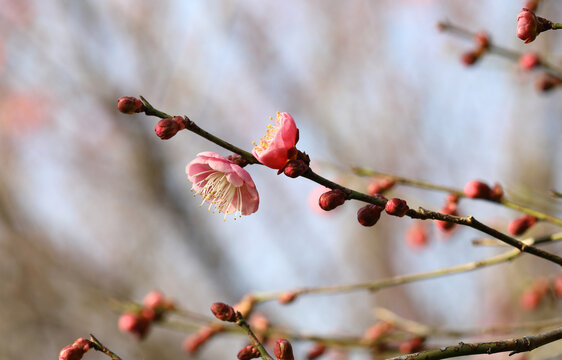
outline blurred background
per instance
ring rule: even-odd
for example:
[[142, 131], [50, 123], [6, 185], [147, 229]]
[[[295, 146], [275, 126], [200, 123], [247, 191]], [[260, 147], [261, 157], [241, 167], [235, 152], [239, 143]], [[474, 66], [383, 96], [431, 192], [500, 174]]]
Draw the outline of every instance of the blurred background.
[[[473, 41], [438, 32], [436, 22], [446, 20], [473, 31], [486, 30], [495, 43], [517, 51], [534, 51], [558, 64], [562, 40], [556, 31], [542, 34], [528, 46], [516, 37], [516, 17], [523, 3], [509, 0], [482, 1], [444, 0], [323, 1], [191, 0], [136, 1], [0, 0], [0, 347], [0, 359], [55, 358], [62, 347], [92, 333], [124, 359], [167, 359], [192, 358], [180, 350], [185, 333], [155, 327], [143, 343], [117, 330], [118, 313], [112, 309], [107, 299], [140, 301], [151, 290], [158, 289], [182, 307], [208, 315], [211, 302], [236, 303], [245, 293], [369, 281], [474, 261], [503, 252], [505, 248], [472, 246], [470, 241], [483, 235], [467, 228], [444, 234], [427, 221], [428, 245], [413, 250], [404, 239], [412, 219], [383, 217], [374, 228], [362, 228], [356, 221], [357, 202], [327, 214], [319, 214], [307, 199], [317, 186], [306, 179], [290, 179], [262, 166], [248, 167], [260, 194], [260, 211], [238, 220], [208, 213], [191, 194], [184, 167], [201, 151], [215, 151], [227, 157], [228, 152], [186, 131], [164, 142], [153, 134], [157, 118], [119, 113], [115, 103], [120, 96], [144, 96], [157, 108], [171, 114], [185, 114], [206, 130], [247, 150], [264, 135], [269, 116], [280, 110], [292, 113], [300, 130], [299, 148], [310, 155], [317, 173], [364, 192], [369, 180], [351, 175], [350, 166], [359, 166], [459, 188], [473, 178], [502, 183], [509, 198], [561, 217], [562, 204], [547, 195], [550, 188], [562, 189], [562, 133], [560, 89], [541, 94], [533, 85], [539, 73], [520, 70], [517, 64], [491, 54], [469, 68], [460, 63], [460, 55], [474, 47]], [[469, 273], [411, 284], [377, 292], [303, 297], [292, 305], [264, 304], [257, 309], [277, 324], [301, 331], [330, 335], [361, 335], [374, 321], [372, 307], [381, 306], [427, 325], [460, 329], [550, 318], [561, 312], [561, 304], [551, 301], [531, 313], [520, 309], [519, 296], [535, 277], [559, 275], [560, 269], [530, 255], [513, 262]], [[516, 212], [483, 202], [466, 200], [460, 204], [461, 215], [471, 214], [504, 232]], [[233, 358], [247, 338], [223, 336], [207, 344], [195, 357], [202, 359]], [[445, 194], [397, 186], [388, 195], [405, 198], [411, 207], [442, 208]], [[537, 13], [553, 20], [562, 20], [562, 4], [545, 0]], [[538, 224], [528, 234], [542, 235], [561, 230], [547, 224]], [[547, 358], [562, 351], [555, 343], [534, 358]], [[349, 358], [369, 359], [369, 352], [358, 349]], [[307, 344], [296, 344], [296, 357], [303, 359]], [[85, 359], [103, 359], [101, 354], [88, 353]], [[560, 253], [559, 244], [544, 249]]]

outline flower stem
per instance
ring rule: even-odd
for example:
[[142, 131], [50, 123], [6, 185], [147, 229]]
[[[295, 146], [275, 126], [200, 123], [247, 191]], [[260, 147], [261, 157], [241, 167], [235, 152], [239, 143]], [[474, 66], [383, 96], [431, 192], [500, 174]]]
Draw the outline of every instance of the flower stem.
[[247, 333], [253, 343], [254, 346], [256, 346], [260, 353], [263, 360], [273, 360], [273, 358], [269, 355], [267, 351], [258, 339], [249, 326], [241, 314], [238, 311], [236, 315], [237, 319], [236, 324]]
[[552, 28], [553, 30], [562, 29], [562, 23], [552, 23]]
[[121, 358], [116, 354], [107, 348], [92, 334], [90, 334], [90, 340], [93, 345], [93, 348], [98, 351], [102, 352], [114, 360], [121, 360]]

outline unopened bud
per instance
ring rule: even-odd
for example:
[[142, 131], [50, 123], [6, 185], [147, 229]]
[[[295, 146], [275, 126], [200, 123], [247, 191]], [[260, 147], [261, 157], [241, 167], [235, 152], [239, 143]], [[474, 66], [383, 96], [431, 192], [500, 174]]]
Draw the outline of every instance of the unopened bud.
[[464, 188], [464, 195], [470, 198], [490, 199], [491, 189], [488, 185], [483, 182], [476, 180], [472, 180], [467, 183]]
[[363, 339], [373, 343], [379, 340], [382, 336], [386, 335], [393, 329], [393, 325], [389, 323], [383, 321], [379, 321], [373, 325], [368, 328], [363, 335]]
[[381, 213], [383, 209], [382, 207], [377, 205], [369, 204], [359, 209], [357, 213], [357, 217], [358, 221], [361, 225], [369, 227], [375, 225], [379, 219]]
[[141, 100], [138, 99], [134, 97], [130, 97], [128, 96], [126, 97], [122, 97], [118, 99], [118, 110], [123, 113], [128, 114], [138, 113], [144, 111], [144, 105]]
[[541, 61], [537, 54], [531, 53], [526, 53], [522, 55], [521, 55], [519, 59], [519, 66], [524, 70], [529, 70], [540, 65]]
[[284, 174], [289, 177], [294, 178], [295, 178], [302, 175], [307, 171], [308, 171], [309, 167], [303, 160], [292, 160], [288, 161], [283, 170]]
[[233, 307], [229, 305], [219, 302], [217, 302], [212, 304], [211, 309], [212, 313], [214, 314], [216, 318], [223, 321], [232, 322], [236, 322], [236, 313]]
[[391, 198], [393, 199], [388, 200], [385, 206], [385, 211], [390, 215], [401, 217], [402, 217], [406, 214], [409, 209], [409, 208], [405, 200], [400, 199], [396, 198]]
[[540, 32], [538, 29], [539, 27], [539, 21], [534, 12], [524, 7], [517, 17], [517, 36], [526, 43], [532, 42]]
[[278, 299], [279, 303], [284, 304], [288, 304], [294, 301], [299, 293], [292, 291], [287, 291], [282, 293], [278, 296]]
[[368, 185], [367, 189], [367, 193], [372, 196], [376, 195], [374, 194], [379, 194], [389, 190], [395, 185], [395, 181], [391, 178], [387, 177], [382, 177], [384, 178], [378, 178], [374, 180]]
[[525, 214], [520, 217], [513, 220], [509, 223], [508, 228], [509, 233], [516, 236], [521, 235], [531, 227], [535, 224], [537, 219], [531, 215]]
[[533, 289], [526, 289], [521, 295], [520, 300], [520, 304], [521, 308], [525, 310], [530, 311], [534, 310], [539, 306], [542, 299], [542, 295]]
[[476, 34], [474, 38], [477, 46], [480, 49], [488, 49], [490, 45], [490, 39], [489, 34], [483, 31], [481, 31]]
[[156, 133], [160, 138], [164, 140], [169, 139], [175, 135], [179, 131], [184, 129], [185, 125], [183, 121], [184, 119], [180, 116], [176, 116], [171, 119], [167, 118], [163, 119], [158, 122], [155, 128]]
[[554, 280], [553, 286], [555, 293], [557, 297], [562, 298], [562, 274], [559, 274]]
[[[441, 213], [449, 215], [457, 216], [458, 214], [457, 209], [457, 205], [452, 203], [447, 203], [440, 211]], [[450, 231], [454, 228], [456, 224], [452, 222], [439, 220], [436, 220], [435, 223], [438, 228], [446, 232]]]
[[118, 325], [119, 329], [123, 332], [127, 332], [131, 333], [136, 336], [140, 340], [144, 338], [148, 334], [152, 322], [152, 318], [148, 316], [144, 316], [148, 313], [141, 313], [136, 314], [130, 313], [126, 313], [121, 315], [118, 321]]
[[322, 355], [323, 355], [326, 349], [325, 345], [321, 343], [315, 343], [306, 354], [306, 359], [308, 360], [312, 360], [316, 359]]
[[464, 65], [469, 66], [470, 66], [476, 63], [479, 59], [481, 55], [481, 53], [477, 51], [469, 51], [461, 55], [461, 61]]
[[490, 196], [490, 200], [498, 202], [500, 202], [503, 197], [504, 192], [502, 187], [499, 183], [495, 183], [491, 190]]
[[246, 318], [249, 316], [252, 311], [256, 301], [255, 298], [250, 295], [246, 295], [241, 299], [242, 300], [233, 306], [235, 310], [235, 311], [240, 312], [243, 317]]
[[289, 341], [285, 339], [279, 339], [276, 343], [274, 349], [274, 355], [276, 356], [277, 360], [294, 360], [292, 349], [292, 347]]
[[323, 210], [328, 211], [332, 210], [341, 205], [345, 202], [347, 196], [345, 192], [339, 189], [335, 189], [325, 193], [320, 196], [319, 201], [319, 205]]
[[80, 339], [75, 340], [73, 344], [66, 346], [60, 351], [59, 356], [59, 360], [78, 360], [82, 359], [83, 355], [90, 349], [92, 345], [91, 341], [87, 340], [83, 338], [78, 338]]
[[399, 352], [403, 354], [407, 354], [420, 351], [423, 347], [424, 339], [420, 337], [416, 337], [410, 339], [403, 342], [399, 345]]
[[547, 92], [562, 84], [562, 79], [558, 77], [551, 74], [544, 74], [538, 78], [537, 79], [535, 85], [536, 89], [542, 92]]
[[240, 360], [248, 360], [256, 358], [259, 358], [261, 355], [257, 347], [252, 345], [250, 345], [243, 348], [238, 352], [237, 357]]
[[409, 248], [413, 250], [418, 250], [425, 247], [427, 244], [427, 232], [425, 226], [421, 223], [415, 223], [411, 226], [410, 226], [406, 232], [406, 243]]

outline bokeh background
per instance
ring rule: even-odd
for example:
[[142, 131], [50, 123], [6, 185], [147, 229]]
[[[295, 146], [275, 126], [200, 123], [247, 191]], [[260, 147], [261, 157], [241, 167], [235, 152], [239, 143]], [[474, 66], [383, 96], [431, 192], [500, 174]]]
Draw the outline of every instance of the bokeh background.
[[[165, 142], [154, 135], [155, 118], [118, 113], [115, 102], [120, 96], [141, 94], [166, 113], [186, 114], [203, 128], [247, 150], [263, 135], [269, 117], [277, 111], [291, 112], [300, 129], [299, 148], [310, 154], [316, 172], [359, 190], [365, 190], [369, 180], [351, 175], [350, 167], [357, 165], [459, 188], [474, 178], [501, 183], [510, 198], [561, 217], [562, 203], [547, 196], [550, 188], [562, 189], [562, 132], [560, 90], [540, 94], [533, 85], [539, 73], [522, 71], [515, 63], [490, 54], [469, 69], [459, 62], [460, 55], [474, 46], [472, 41], [437, 31], [436, 23], [445, 19], [474, 31], [487, 30], [495, 43], [517, 51], [535, 51], [557, 64], [562, 42], [559, 33], [547, 32], [526, 46], [515, 35], [516, 17], [523, 3], [507, 0], [260, 1], [256, 0], [182, 1], [0, 0], [0, 359], [54, 359], [62, 347], [91, 332], [125, 359], [190, 359], [180, 348], [186, 333], [156, 327], [143, 343], [117, 330], [117, 314], [108, 299], [140, 301], [147, 292], [157, 288], [185, 308], [205, 314], [215, 300], [235, 304], [245, 293], [367, 281], [464, 263], [502, 252], [504, 248], [472, 246], [470, 241], [482, 235], [466, 228], [445, 236], [427, 222], [429, 243], [424, 249], [412, 250], [403, 239], [412, 220], [385, 217], [373, 228], [362, 228], [354, 218], [360, 204], [351, 203], [329, 214], [317, 214], [307, 199], [317, 186], [305, 179], [290, 179], [264, 167], [248, 167], [262, 197], [258, 213], [236, 220], [208, 213], [192, 195], [183, 168], [201, 151], [227, 152], [186, 131]], [[310, 333], [361, 335], [374, 321], [371, 308], [379, 305], [425, 324], [459, 329], [554, 317], [562, 306], [552, 301], [531, 314], [519, 308], [519, 294], [537, 276], [555, 276], [561, 270], [534, 257], [524, 256], [514, 262], [469, 273], [368, 293], [304, 297], [287, 307], [272, 303], [258, 307], [274, 323]], [[516, 212], [477, 201], [462, 201], [461, 213], [471, 214], [504, 231]], [[246, 341], [245, 337], [222, 337], [211, 342], [196, 356], [201, 359], [233, 358]], [[445, 194], [398, 186], [389, 195], [406, 198], [411, 207], [441, 208]], [[553, 20], [562, 19], [562, 4], [544, 0], [539, 11]], [[538, 224], [529, 234], [544, 235], [557, 230], [547, 224]], [[546, 358], [562, 352], [554, 343], [535, 358]], [[351, 353], [353, 359], [371, 358], [366, 350]], [[296, 345], [298, 359], [302, 358], [308, 344]], [[102, 359], [101, 354], [88, 353], [86, 359]], [[560, 253], [560, 245], [545, 248]]]

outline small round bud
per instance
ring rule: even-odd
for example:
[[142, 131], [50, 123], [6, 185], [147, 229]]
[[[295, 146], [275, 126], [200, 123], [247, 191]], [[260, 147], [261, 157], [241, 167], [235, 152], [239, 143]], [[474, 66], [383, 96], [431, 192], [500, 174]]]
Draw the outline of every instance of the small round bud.
[[121, 315], [118, 321], [118, 325], [119, 329], [123, 332], [128, 332], [138, 337], [139, 340], [144, 338], [149, 332], [151, 323], [152, 323], [151, 318], [145, 316], [144, 317], [142, 313], [138, 314], [126, 313]]
[[255, 298], [249, 295], [245, 295], [238, 303], [233, 306], [236, 312], [240, 312], [243, 317], [247, 318], [250, 314], [252, 311], [255, 304]]
[[486, 32], [482, 31], [480, 32], [479, 32], [475, 35], [474, 39], [478, 48], [481, 49], [488, 49], [490, 45], [490, 36]]
[[157, 136], [164, 140], [169, 139], [175, 135], [179, 131], [184, 129], [185, 127], [182, 116], [176, 116], [171, 119], [167, 118], [163, 119], [158, 122], [155, 128], [155, 132]]
[[144, 307], [153, 309], [158, 307], [162, 307], [164, 305], [165, 301], [164, 297], [162, 293], [158, 291], [152, 291], [146, 295], [143, 301], [143, 303]]
[[302, 175], [307, 171], [308, 171], [309, 167], [303, 160], [289, 160], [283, 169], [284, 174], [289, 177], [294, 178], [295, 178]]
[[143, 111], [144, 111], [144, 105], [141, 100], [138, 99], [134, 97], [130, 97], [129, 96], [125, 97], [122, 97], [118, 99], [118, 110], [123, 113], [128, 114], [139, 113]]
[[328, 211], [332, 210], [341, 205], [345, 202], [347, 196], [345, 192], [339, 189], [335, 189], [330, 191], [326, 192], [320, 196], [319, 201], [319, 205], [323, 210]]
[[375, 225], [379, 219], [380, 215], [383, 210], [381, 206], [370, 204], [359, 209], [357, 213], [357, 217], [358, 221], [361, 225], [369, 227]]
[[426, 227], [421, 222], [417, 222], [410, 226], [406, 232], [406, 243], [409, 248], [413, 250], [418, 250], [425, 247], [427, 244], [427, 234]]
[[542, 299], [542, 296], [538, 292], [533, 289], [530, 289], [526, 290], [521, 294], [520, 303], [521, 308], [528, 311], [532, 311], [538, 307]]
[[236, 322], [236, 312], [232, 306], [219, 302], [217, 302], [212, 304], [211, 309], [212, 313], [214, 314], [216, 318], [223, 321], [232, 322]]
[[276, 356], [277, 360], [294, 360], [292, 349], [292, 347], [289, 341], [285, 339], [280, 339], [276, 341], [274, 349], [274, 355]]
[[282, 293], [278, 296], [278, 300], [280, 304], [288, 304], [294, 301], [298, 295], [298, 293], [293, 291], [287, 291]]
[[491, 189], [488, 185], [483, 182], [476, 180], [472, 180], [467, 183], [464, 188], [464, 195], [470, 198], [474, 198], [489, 199], [490, 197]]
[[363, 335], [363, 339], [364, 339], [370, 342], [375, 342], [385, 335], [389, 333], [393, 329], [393, 325], [384, 321], [379, 321], [373, 325], [368, 328]]
[[391, 198], [393, 199], [388, 200], [385, 206], [385, 211], [390, 215], [401, 217], [402, 217], [406, 214], [409, 209], [409, 208], [405, 200], [400, 199], [396, 198]]
[[424, 339], [420, 337], [416, 337], [410, 339], [403, 342], [399, 345], [399, 352], [403, 354], [407, 354], [416, 352], [420, 351], [423, 347]]
[[536, 218], [530, 215], [526, 214], [520, 217], [513, 220], [509, 223], [508, 228], [508, 232], [513, 235], [517, 236], [521, 235], [536, 223]]
[[75, 340], [73, 344], [66, 346], [60, 351], [59, 356], [59, 360], [80, 360], [87, 351], [89, 351], [92, 346], [92, 342], [84, 338], [80, 338]]
[[558, 77], [551, 74], [544, 74], [538, 78], [537, 79], [535, 85], [536, 89], [542, 92], [547, 92], [562, 84], [562, 80]]
[[320, 343], [315, 343], [309, 350], [306, 355], [306, 359], [308, 360], [312, 360], [316, 359], [325, 353], [326, 347], [324, 344]]
[[521, 56], [518, 62], [521, 69], [525, 70], [529, 70], [536, 67], [540, 65], [541, 61], [537, 54], [531, 53], [526, 53], [522, 55]]
[[252, 345], [250, 345], [243, 348], [238, 352], [237, 357], [240, 360], [248, 360], [256, 358], [259, 358], [261, 355], [257, 347]]
[[534, 12], [524, 7], [517, 17], [517, 36], [526, 43], [532, 42], [536, 37], [539, 34], [538, 29], [538, 20]]
[[504, 192], [502, 187], [499, 183], [495, 183], [491, 190], [490, 195], [490, 200], [494, 201], [499, 202], [502, 200]]
[[[435, 220], [435, 223], [438, 228], [443, 231], [448, 232], [452, 230], [455, 226], [456, 224], [452, 222], [439, 220]], [[458, 216], [457, 207], [457, 205], [452, 203], [447, 203], [440, 211], [441, 213], [449, 215]]]
[[481, 54], [479, 52], [475, 51], [469, 51], [461, 55], [461, 61], [464, 65], [469, 66], [470, 66], [476, 63], [479, 59]]
[[448, 194], [445, 200], [445, 203], [448, 204], [454, 204], [454, 205], [458, 204], [459, 199], [459, 195], [455, 194]]

